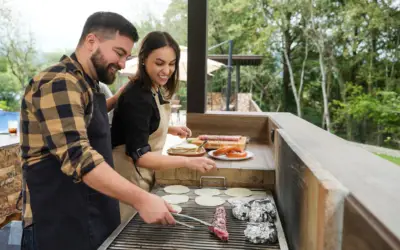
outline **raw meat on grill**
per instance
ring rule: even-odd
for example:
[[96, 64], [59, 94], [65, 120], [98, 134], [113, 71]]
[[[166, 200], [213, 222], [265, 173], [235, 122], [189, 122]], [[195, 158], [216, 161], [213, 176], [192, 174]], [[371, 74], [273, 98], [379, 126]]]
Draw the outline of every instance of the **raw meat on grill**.
[[216, 212], [215, 212], [211, 227], [209, 227], [210, 232], [211, 232], [223, 241], [228, 241], [229, 235], [228, 231], [227, 233], [226, 222], [226, 214], [225, 210], [223, 206], [221, 206], [216, 208]]
[[197, 138], [199, 139], [205, 141], [203, 140], [214, 141], [239, 141], [241, 137], [242, 136], [236, 136], [218, 135], [201, 135]]
[[277, 238], [277, 232], [274, 224], [267, 222], [259, 223], [255, 223], [249, 222], [251, 223], [248, 223], [246, 228], [244, 231], [245, 236], [248, 241], [255, 244], [261, 244], [265, 243], [269, 244], [273, 244], [277, 243], [278, 239]]

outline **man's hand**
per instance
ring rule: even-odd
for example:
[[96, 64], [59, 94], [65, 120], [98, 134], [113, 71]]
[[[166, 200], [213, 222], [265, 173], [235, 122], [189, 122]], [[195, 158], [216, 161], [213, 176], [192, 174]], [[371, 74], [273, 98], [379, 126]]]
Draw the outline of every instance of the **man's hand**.
[[208, 158], [204, 157], [188, 157], [186, 158], [185, 167], [187, 167], [187, 168], [199, 171], [203, 173], [208, 172], [216, 168], [216, 165], [214, 161]]
[[149, 193], [130, 182], [125, 178], [120, 175], [111, 167], [106, 162], [102, 162], [87, 174], [83, 176], [83, 182], [90, 187], [104, 194], [119, 200], [134, 207], [146, 223], [175, 224], [175, 221], [170, 212], [175, 212], [170, 205], [166, 203], [163, 199], [153, 194]]
[[192, 134], [191, 130], [188, 127], [184, 126], [170, 126], [168, 130], [168, 133], [172, 135], [179, 136], [181, 138], [186, 138], [191, 136]]
[[170, 224], [175, 225], [175, 220], [171, 213], [172, 212], [176, 212], [167, 202], [161, 198], [153, 194], [149, 193], [148, 194], [140, 203], [141, 204], [136, 205], [136, 208], [139, 213], [141, 217], [146, 223], [153, 224], [159, 224], [168, 225]]

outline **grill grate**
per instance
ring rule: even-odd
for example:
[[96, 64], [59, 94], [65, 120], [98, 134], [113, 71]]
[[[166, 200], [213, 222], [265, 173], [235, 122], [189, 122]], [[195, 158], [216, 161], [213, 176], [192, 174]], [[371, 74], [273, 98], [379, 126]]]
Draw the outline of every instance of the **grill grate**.
[[[145, 224], [137, 213], [130, 221], [120, 225], [106, 241], [100, 246], [99, 250], [111, 249], [116, 250], [145, 249], [149, 249], [182, 250], [186, 249], [201, 250], [226, 249], [239, 250], [247, 249], [252, 250], [288, 250], [283, 231], [278, 216], [277, 227], [279, 244], [273, 245], [260, 244], [258, 245], [250, 243], [245, 240], [244, 233], [247, 222], [238, 220], [233, 217], [231, 207], [227, 201], [224, 205], [226, 210], [227, 220], [227, 227], [229, 234], [229, 242], [222, 242], [213, 235], [204, 231], [195, 231], [180, 225], [172, 226], [166, 226]], [[211, 222], [215, 211], [215, 207], [210, 208], [197, 205], [194, 200], [197, 196], [192, 188], [189, 193], [185, 194], [189, 196], [189, 201], [183, 204], [178, 204], [183, 208], [182, 213], [183, 214], [195, 217], [205, 221]], [[167, 195], [162, 188], [154, 188], [152, 192], [159, 196]], [[200, 224], [180, 217], [178, 220], [194, 226], [201, 226]], [[232, 198], [221, 193], [220, 197], [226, 200]], [[273, 200], [272, 196], [269, 192], [267, 196]]]
[[[234, 219], [230, 208], [226, 208], [227, 214], [227, 226], [229, 234], [229, 242], [223, 242], [205, 231], [195, 231], [179, 225], [172, 227], [167, 227], [145, 224], [139, 216], [135, 216], [127, 225], [124, 229], [111, 244], [108, 249], [117, 249], [121, 250], [130, 249], [202, 249], [206, 250], [217, 249], [261, 249], [265, 250], [272, 249], [279, 249], [278, 245], [269, 246], [267, 245], [256, 245], [245, 241], [244, 232], [243, 232], [246, 227], [246, 222], [241, 221]], [[184, 210], [187, 215], [193, 216], [206, 221], [211, 221], [215, 212], [215, 208], [193, 207], [186, 207]], [[200, 226], [195, 222], [191, 222], [189, 219], [184, 222], [191, 225]]]

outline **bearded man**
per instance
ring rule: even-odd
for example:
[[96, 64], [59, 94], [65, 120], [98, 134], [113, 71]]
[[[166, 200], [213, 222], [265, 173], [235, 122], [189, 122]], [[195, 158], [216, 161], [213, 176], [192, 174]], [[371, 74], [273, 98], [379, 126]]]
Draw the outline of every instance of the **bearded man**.
[[129, 57], [134, 43], [138, 41], [138, 35], [134, 26], [126, 19], [118, 14], [110, 12], [98, 12], [91, 15], [86, 22], [76, 50], [72, 55], [62, 57], [59, 63], [37, 74], [29, 83], [22, 98], [20, 130], [20, 137], [24, 183], [24, 229], [22, 249], [55, 250], [86, 250], [97, 249], [120, 223], [119, 200], [135, 208], [146, 223], [174, 224], [175, 222], [170, 212], [172, 208], [159, 197], [149, 193], [134, 185], [114, 171], [113, 166], [110, 132], [107, 111], [112, 109], [119, 95], [106, 100], [99, 88], [99, 81], [110, 85], [114, 81], [117, 71], [125, 67], [126, 61]]

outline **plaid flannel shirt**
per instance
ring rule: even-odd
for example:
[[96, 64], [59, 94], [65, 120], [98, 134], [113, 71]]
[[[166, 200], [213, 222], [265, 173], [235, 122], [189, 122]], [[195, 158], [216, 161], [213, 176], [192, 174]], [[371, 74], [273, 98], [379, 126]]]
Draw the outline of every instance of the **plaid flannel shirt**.
[[[62, 172], [71, 177], [71, 181], [80, 182], [83, 176], [105, 160], [102, 156], [90, 146], [86, 130], [90, 122], [93, 109], [93, 91], [99, 91], [99, 85], [87, 76], [73, 53], [71, 57], [63, 56], [59, 63], [41, 72], [32, 79], [26, 89], [21, 106], [20, 137], [22, 164], [23, 168], [35, 167], [35, 165], [50, 157], [55, 157], [59, 160]], [[29, 191], [25, 184], [23, 190], [23, 205], [24, 227], [29, 226], [32, 222]]]

